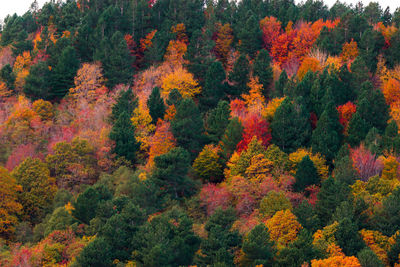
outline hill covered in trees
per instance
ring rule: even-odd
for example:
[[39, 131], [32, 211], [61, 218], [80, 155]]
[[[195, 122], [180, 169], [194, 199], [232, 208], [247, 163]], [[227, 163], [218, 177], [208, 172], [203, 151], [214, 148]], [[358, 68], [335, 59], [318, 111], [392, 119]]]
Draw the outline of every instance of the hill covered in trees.
[[0, 266], [275, 266], [280, 267], [399, 266], [400, 242], [400, 8], [393, 12], [374, 3], [351, 6], [338, 2], [329, 9], [323, 2], [310, 0], [297, 5], [291, 0], [89, 0], [69, 0], [62, 2], [49, 1], [40, 10], [35, 1], [23, 16], [11, 15], [5, 19], [0, 38]]

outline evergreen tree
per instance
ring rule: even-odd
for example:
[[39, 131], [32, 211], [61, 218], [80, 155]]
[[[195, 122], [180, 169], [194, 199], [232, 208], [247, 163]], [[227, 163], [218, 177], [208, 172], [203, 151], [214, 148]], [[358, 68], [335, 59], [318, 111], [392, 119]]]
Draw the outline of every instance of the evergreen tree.
[[283, 70], [280, 75], [278, 81], [275, 82], [275, 87], [273, 95], [277, 97], [282, 97], [284, 94], [285, 88], [288, 82], [288, 77], [286, 71], [287, 70]]
[[152, 175], [151, 179], [161, 188], [163, 192], [169, 196], [174, 199], [179, 199], [185, 196], [191, 196], [194, 192], [194, 182], [187, 175], [190, 165], [190, 155], [185, 149], [178, 147], [179, 148], [174, 148], [167, 153], [163, 155], [159, 156], [154, 159], [155, 163], [155, 168]]
[[204, 130], [203, 123], [200, 112], [197, 106], [192, 99], [183, 99], [177, 107], [175, 116], [171, 122], [171, 129], [173, 134], [177, 141], [178, 145], [186, 149], [190, 154], [193, 160], [201, 149], [204, 138], [203, 135]]
[[148, 99], [147, 101], [147, 105], [149, 109], [149, 113], [152, 119], [152, 121], [155, 125], [157, 123], [158, 119], [163, 119], [165, 114], [165, 106], [164, 101], [160, 94], [160, 90], [159, 87], [154, 87], [151, 94]]
[[105, 239], [100, 237], [96, 237], [95, 239], [86, 246], [84, 248], [77, 258], [77, 262], [80, 266], [97, 267], [109, 267], [113, 265], [112, 262], [113, 260], [111, 252], [111, 248], [109, 244], [105, 240]]
[[320, 229], [321, 225], [321, 223], [317, 214], [314, 208], [307, 200], [303, 200], [298, 206], [294, 208], [293, 212], [296, 216], [298, 221], [304, 228], [313, 233], [318, 229]]
[[353, 147], [355, 147], [359, 145], [361, 141], [365, 138], [368, 132], [369, 127], [365, 120], [361, 118], [361, 117], [358, 111], [352, 116], [352, 118], [348, 125], [348, 129], [347, 142]]
[[319, 178], [317, 170], [308, 155], [307, 154], [300, 162], [297, 167], [296, 176], [295, 174], [296, 181], [293, 186], [294, 190], [298, 192], [303, 192], [307, 187], [311, 185], [318, 184], [320, 179]]
[[369, 248], [365, 248], [358, 252], [357, 257], [362, 267], [384, 267], [385, 265], [383, 263], [375, 253]]
[[137, 106], [137, 100], [134, 95], [131, 88], [128, 89], [128, 90], [120, 92], [116, 100], [116, 103], [113, 105], [111, 114], [110, 118], [114, 123], [124, 111], [125, 112], [129, 115], [127, 116], [132, 116], [133, 111]]
[[246, 16], [248, 18], [245, 25], [241, 25], [241, 30], [238, 36], [241, 42], [239, 49], [241, 53], [246, 54], [250, 56], [250, 58], [254, 58], [257, 51], [261, 48], [262, 40], [262, 35], [259, 24], [259, 21], [256, 16], [250, 11]]
[[33, 100], [42, 99], [47, 100], [51, 99], [51, 95], [49, 83], [50, 71], [47, 62], [43, 61], [31, 66], [29, 74], [25, 79], [24, 92], [27, 96]]
[[127, 47], [126, 41], [120, 31], [116, 31], [111, 38], [112, 39], [105, 38], [96, 52], [95, 57], [96, 60], [100, 60], [103, 64], [104, 74], [107, 79], [106, 85], [111, 89], [118, 84], [126, 84], [130, 82], [133, 77], [133, 71], [132, 64], [134, 60], [131, 56]]
[[398, 262], [400, 251], [400, 238], [398, 234], [395, 238], [395, 243], [391, 246], [389, 252], [388, 250], [387, 255], [389, 260], [390, 266], [395, 266], [396, 262], [397, 264]]
[[137, 163], [136, 162], [136, 153], [139, 149], [140, 145], [135, 138], [135, 128], [131, 121], [131, 117], [129, 116], [127, 112], [123, 111], [119, 116], [112, 128], [110, 133], [109, 138], [115, 142], [115, 146], [113, 150], [119, 157], [123, 157], [128, 160], [133, 164]]
[[269, 235], [268, 230], [265, 225], [259, 224], [252, 229], [243, 240], [242, 246], [242, 250], [244, 254], [239, 262], [244, 266], [250, 266], [261, 265], [268, 266], [272, 265], [275, 252], [273, 247], [273, 243], [270, 239]]
[[253, 75], [259, 78], [259, 82], [263, 85], [263, 92], [262, 92], [265, 98], [268, 99], [270, 94], [270, 90], [271, 84], [273, 80], [273, 73], [271, 65], [271, 59], [269, 54], [267, 50], [263, 49], [258, 53], [258, 54], [254, 62], [253, 67]]
[[69, 91], [69, 89], [73, 87], [74, 83], [74, 78], [79, 67], [79, 60], [76, 53], [75, 49], [71, 46], [67, 46], [62, 52], [59, 59], [57, 65], [52, 69], [49, 83], [51, 87], [51, 97], [60, 99], [66, 95]]
[[209, 114], [207, 118], [207, 128], [206, 126], [208, 137], [212, 142], [217, 143], [218, 143], [221, 138], [223, 135], [229, 123], [230, 113], [230, 107], [228, 102], [226, 101], [220, 101], [215, 109], [212, 109]]
[[339, 225], [335, 234], [338, 245], [344, 251], [345, 255], [352, 256], [356, 255], [357, 253], [365, 247], [365, 243], [360, 236], [357, 225], [353, 222], [352, 222], [350, 218], [345, 218], [339, 222]]
[[11, 64], [7, 64], [3, 66], [0, 71], [0, 79], [6, 84], [9, 89], [13, 90], [14, 88], [15, 78], [16, 80], [15, 74], [14, 74], [11, 66], [9, 65]]
[[279, 107], [276, 111], [271, 125], [272, 141], [276, 145], [286, 153], [290, 153], [296, 150], [297, 148], [306, 146], [309, 142], [310, 137], [311, 133], [311, 128], [309, 120], [308, 115], [305, 111], [303, 106], [296, 103], [292, 103], [290, 99], [286, 98]]
[[235, 151], [237, 144], [241, 141], [242, 137], [243, 127], [241, 123], [237, 117], [235, 117], [230, 120], [222, 137], [221, 142], [221, 146], [223, 151], [226, 158], [229, 158], [231, 154]]
[[233, 96], [239, 96], [243, 93], [247, 92], [247, 84], [249, 81], [249, 62], [244, 54], [241, 54], [235, 63], [232, 71], [229, 75], [229, 79], [233, 84], [229, 90], [228, 93], [232, 95]]
[[224, 96], [225, 90], [225, 80], [226, 78], [225, 71], [221, 62], [215, 60], [210, 66], [207, 71], [205, 78], [205, 83], [202, 92], [201, 104], [204, 109], [215, 108], [218, 103]]
[[343, 128], [339, 121], [339, 118], [337, 110], [331, 101], [326, 105], [325, 109], [317, 123], [317, 126], [312, 135], [312, 148], [313, 152], [317, 152], [321, 153], [325, 157], [328, 162], [332, 162], [335, 157], [341, 146], [342, 139], [342, 132]]

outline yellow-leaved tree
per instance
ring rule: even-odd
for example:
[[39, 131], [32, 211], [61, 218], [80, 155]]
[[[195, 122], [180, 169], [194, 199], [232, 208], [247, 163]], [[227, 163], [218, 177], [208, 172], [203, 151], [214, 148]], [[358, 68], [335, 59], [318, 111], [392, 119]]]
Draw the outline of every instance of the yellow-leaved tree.
[[174, 89], [177, 89], [181, 95], [185, 98], [190, 98], [200, 93], [201, 89], [198, 82], [197, 82], [192, 74], [182, 67], [179, 67], [169, 74], [162, 78], [162, 93], [164, 97], [167, 97], [170, 92]]

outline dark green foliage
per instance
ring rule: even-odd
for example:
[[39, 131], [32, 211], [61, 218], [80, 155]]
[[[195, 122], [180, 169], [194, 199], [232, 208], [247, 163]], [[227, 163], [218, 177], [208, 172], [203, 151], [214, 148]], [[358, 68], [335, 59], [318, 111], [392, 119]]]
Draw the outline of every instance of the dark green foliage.
[[204, 132], [203, 121], [199, 110], [197, 106], [192, 99], [183, 99], [179, 104], [176, 109], [176, 114], [171, 123], [171, 129], [173, 134], [176, 139], [178, 145], [186, 149], [190, 153], [189, 156], [193, 158], [200, 152], [204, 138], [203, 134]]
[[94, 218], [96, 213], [96, 209], [101, 202], [111, 199], [112, 195], [111, 194], [106, 187], [102, 186], [95, 187], [89, 187], [82, 193], [78, 197], [74, 205], [73, 216], [85, 224], [89, 224], [90, 220]]
[[361, 118], [359, 112], [356, 112], [352, 117], [348, 125], [348, 129], [347, 142], [353, 147], [355, 147], [359, 145], [362, 140], [364, 140], [364, 139], [368, 132], [369, 127], [365, 120]]
[[[388, 146], [390, 152], [391, 145], [392, 145], [391, 141], [392, 141], [390, 137], [388, 139], [384, 138], [381, 137], [378, 130], [374, 127], [369, 130], [369, 131], [365, 138], [364, 142], [367, 149], [372, 153], [377, 155], [381, 155], [384, 147]], [[390, 128], [391, 123], [390, 122], [386, 128], [385, 133], [388, 128]], [[395, 122], [394, 122], [396, 129], [396, 137], [397, 135], [397, 126]]]
[[93, 241], [88, 244], [79, 255], [77, 258], [77, 262], [80, 266], [97, 267], [109, 267], [113, 265], [112, 262], [113, 260], [111, 252], [111, 248], [105, 239], [100, 237], [96, 237]]
[[311, 185], [318, 184], [320, 180], [319, 177], [317, 170], [308, 155], [307, 154], [300, 162], [297, 167], [296, 175], [295, 176], [296, 180], [293, 186], [294, 190], [298, 192], [303, 192], [307, 187]]
[[360, 54], [369, 70], [373, 72], [376, 70], [376, 66], [378, 61], [378, 56], [381, 50], [384, 46], [385, 44], [385, 40], [381, 32], [380, 32], [373, 30], [367, 29], [363, 34], [359, 44], [360, 50]]
[[225, 90], [225, 80], [226, 78], [225, 71], [221, 62], [215, 60], [210, 66], [207, 71], [205, 78], [205, 83], [202, 92], [201, 104], [205, 109], [214, 108], [218, 103], [224, 96]]
[[281, 266], [294, 267], [301, 266], [305, 262], [309, 262], [313, 259], [321, 257], [321, 252], [316, 249], [312, 244], [313, 240], [311, 233], [306, 230], [301, 230], [296, 240], [288, 245], [288, 247], [282, 249], [279, 253], [273, 266]]
[[217, 143], [221, 140], [221, 138], [223, 135], [229, 123], [230, 113], [230, 107], [228, 102], [226, 101], [220, 101], [215, 109], [212, 109], [208, 115], [206, 123], [206, 126], [208, 137], [212, 142]]
[[352, 78], [353, 78], [351, 82], [352, 85], [355, 90], [357, 95], [359, 96], [361, 92], [361, 87], [365, 82], [369, 81], [369, 70], [365, 62], [362, 58], [363, 57], [358, 56], [354, 61], [351, 66]]
[[275, 82], [275, 89], [273, 93], [274, 96], [281, 97], [284, 95], [285, 88], [288, 82], [288, 77], [286, 71], [287, 70], [283, 70], [279, 77], [278, 81]]
[[333, 213], [338, 205], [347, 198], [348, 194], [348, 187], [330, 177], [323, 182], [320, 190], [317, 196], [318, 200], [315, 207], [318, 215], [322, 224], [325, 225], [329, 222], [331, 218]]
[[191, 264], [195, 253], [198, 249], [200, 242], [199, 238], [193, 233], [192, 226], [192, 222], [185, 213], [175, 208], [161, 215], [155, 217], [142, 226], [134, 239], [133, 246], [136, 248], [133, 254], [135, 259], [144, 266], [154, 267], [161, 266], [187, 266]]
[[325, 109], [317, 123], [317, 126], [312, 135], [312, 148], [313, 152], [319, 152], [325, 157], [328, 162], [331, 162], [335, 157], [341, 146], [342, 141], [343, 137], [342, 134], [343, 128], [339, 121], [339, 116], [337, 110], [331, 101], [325, 107]]
[[247, 266], [251, 266], [260, 265], [269, 266], [272, 264], [275, 252], [273, 247], [273, 243], [270, 239], [269, 235], [268, 230], [265, 225], [259, 224], [252, 229], [243, 240], [242, 246], [242, 250], [244, 254], [243, 258], [241, 260], [241, 264]]
[[270, 94], [271, 84], [273, 80], [273, 73], [271, 65], [271, 59], [269, 53], [265, 49], [261, 49], [263, 50], [260, 50], [254, 62], [253, 67], [253, 75], [259, 78], [259, 82], [263, 85], [263, 92], [262, 92], [265, 98], [268, 98]]
[[245, 25], [241, 25], [241, 30], [238, 36], [241, 42], [239, 49], [241, 53], [246, 54], [253, 58], [258, 50], [261, 48], [262, 38], [262, 33], [260, 29], [259, 21], [253, 13], [249, 11], [246, 16], [248, 18]]
[[300, 147], [307, 146], [309, 142], [311, 133], [311, 128], [308, 115], [305, 111], [303, 106], [296, 103], [292, 103], [290, 99], [286, 98], [275, 112], [274, 118], [270, 126], [271, 126], [272, 142], [276, 145], [282, 150], [287, 153], [291, 153]]
[[395, 239], [395, 243], [391, 246], [390, 250], [387, 253], [387, 257], [388, 255], [389, 262], [391, 266], [395, 266], [393, 265], [398, 262], [400, 251], [400, 238], [398, 235]]
[[66, 95], [69, 91], [69, 89], [73, 87], [74, 83], [74, 78], [79, 67], [79, 61], [74, 48], [71, 46], [67, 46], [62, 52], [55, 67], [52, 69], [50, 79], [51, 93], [51, 97], [54, 98], [60, 99]]
[[130, 116], [132, 116], [133, 111], [137, 106], [137, 100], [134, 95], [131, 88], [129, 88], [129, 89], [125, 91], [121, 91], [117, 98], [115, 103], [112, 108], [111, 117], [110, 115], [111, 120], [115, 122], [123, 112], [125, 112]]
[[208, 234], [208, 238], [202, 240], [201, 247], [202, 254], [198, 260], [200, 265], [218, 264], [222, 266], [234, 266], [233, 260], [234, 258], [234, 249], [240, 246], [241, 238], [237, 230], [231, 230], [233, 223], [236, 219], [235, 211], [231, 208], [223, 210], [219, 207], [208, 220], [205, 226], [205, 229]]
[[160, 94], [160, 88], [158, 87], [154, 87], [156, 88], [153, 88], [152, 92], [147, 101], [147, 105], [149, 109], [149, 113], [152, 119], [152, 121], [155, 125], [157, 123], [158, 119], [163, 119], [165, 114], [165, 106], [164, 101]]
[[383, 263], [373, 251], [369, 248], [365, 248], [358, 252], [357, 257], [362, 267], [384, 267], [385, 265]]
[[374, 219], [375, 223], [380, 231], [384, 234], [388, 236], [392, 236], [400, 227], [400, 188], [396, 188], [392, 193], [383, 200], [382, 211], [376, 215]]
[[115, 142], [115, 146], [113, 150], [119, 157], [123, 157], [128, 160], [133, 164], [137, 163], [136, 162], [136, 153], [141, 145], [135, 140], [135, 128], [131, 121], [131, 117], [126, 112], [122, 112], [114, 124], [112, 128], [110, 133], [109, 138]]
[[243, 127], [241, 123], [237, 117], [235, 117], [230, 120], [222, 137], [221, 142], [221, 147], [223, 151], [226, 158], [229, 158], [231, 154], [235, 151], [237, 144], [241, 141], [242, 137]]
[[358, 252], [365, 247], [365, 244], [358, 232], [358, 226], [348, 218], [344, 218], [343, 220], [339, 222], [339, 225], [335, 233], [335, 237], [337, 241], [338, 246], [340, 246], [345, 254], [349, 256], [357, 255]]
[[9, 89], [14, 89], [15, 75], [13, 72], [12, 67], [9, 65], [11, 64], [7, 64], [1, 68], [0, 73], [0, 79], [6, 84]]
[[172, 89], [169, 94], [167, 99], [166, 102], [168, 105], [172, 105], [179, 106], [180, 103], [183, 98], [182, 97], [182, 96], [177, 89]]
[[[391, 44], [389, 48], [385, 50], [385, 58], [389, 67], [393, 67], [400, 63], [400, 32], [397, 31], [392, 37], [390, 42]], [[399, 24], [400, 24], [400, 9], [398, 12], [396, 9], [398, 16], [396, 17]]]
[[24, 79], [26, 80], [24, 88], [24, 92], [27, 96], [33, 100], [42, 99], [47, 100], [51, 98], [51, 89], [49, 86], [49, 80], [50, 72], [48, 64], [44, 61], [34, 65], [30, 68], [30, 72], [28, 76]]
[[129, 84], [133, 77], [133, 71], [132, 64], [134, 60], [131, 56], [128, 50], [126, 42], [121, 32], [117, 31], [112, 35], [111, 39], [105, 38], [101, 44], [95, 55], [95, 59], [101, 61], [104, 69], [104, 74], [107, 79], [106, 85], [111, 89], [118, 84]]
[[229, 81], [233, 83], [233, 85], [229, 87], [228, 93], [233, 96], [239, 96], [243, 93], [247, 92], [247, 84], [249, 81], [250, 70], [249, 69], [249, 62], [245, 55], [241, 54], [235, 63], [232, 71], [229, 75]]
[[320, 221], [318, 216], [314, 208], [307, 200], [303, 200], [293, 211], [293, 212], [296, 216], [299, 223], [306, 229], [311, 232], [315, 232], [316, 230], [320, 228]]
[[171, 198], [175, 199], [179, 199], [185, 196], [189, 196], [195, 194], [195, 184], [193, 180], [187, 176], [188, 171], [190, 166], [190, 156], [188, 152], [182, 148], [178, 147], [179, 148], [174, 148], [167, 153], [163, 155], [159, 156], [154, 159], [155, 163], [155, 168], [151, 179], [160, 187], [164, 194], [168, 194]]

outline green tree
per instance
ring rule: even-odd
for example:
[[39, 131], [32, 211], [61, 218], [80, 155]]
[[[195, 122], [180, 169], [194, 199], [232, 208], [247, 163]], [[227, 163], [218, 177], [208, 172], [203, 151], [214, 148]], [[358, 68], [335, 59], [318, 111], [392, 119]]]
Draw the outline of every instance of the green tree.
[[326, 105], [325, 109], [317, 123], [317, 126], [312, 135], [312, 149], [315, 153], [319, 152], [324, 156], [328, 162], [332, 162], [335, 157], [341, 146], [342, 138], [343, 140], [342, 134], [343, 128], [339, 121], [339, 118], [337, 110], [332, 102], [331, 102]]
[[77, 263], [81, 266], [96, 267], [109, 267], [113, 265], [112, 262], [113, 260], [111, 252], [111, 248], [104, 238], [100, 237], [97, 237], [92, 241], [85, 247], [76, 259]]
[[74, 78], [79, 67], [79, 60], [75, 50], [72, 46], [68, 46], [64, 49], [63, 49], [57, 63], [52, 70], [51, 73], [49, 82], [51, 87], [51, 98], [56, 98], [60, 99], [65, 96], [74, 85]]
[[293, 186], [294, 190], [298, 192], [303, 192], [308, 186], [316, 184], [319, 184], [320, 180], [317, 170], [308, 155], [307, 154], [300, 162], [297, 167], [296, 176], [295, 174], [296, 181]]
[[153, 267], [162, 266], [187, 266], [191, 264], [195, 253], [198, 249], [201, 240], [195, 235], [192, 229], [192, 222], [186, 214], [174, 207], [173, 209], [153, 218], [141, 227], [140, 228], [134, 240], [134, 245], [136, 249], [134, 251], [134, 259], [145, 266]]
[[221, 142], [221, 147], [226, 158], [229, 158], [231, 154], [235, 151], [237, 145], [241, 140], [242, 139], [243, 127], [241, 123], [237, 117], [235, 117], [230, 120], [222, 137]]
[[268, 230], [264, 224], [260, 224], [256, 226], [244, 237], [242, 245], [242, 250], [244, 254], [240, 260], [240, 264], [243, 266], [254, 266], [258, 265], [271, 266], [273, 262], [273, 259], [275, 254], [275, 250], [273, 247], [273, 243], [270, 239], [269, 235]]
[[137, 99], [134, 95], [131, 88], [129, 88], [129, 89], [125, 91], [121, 91], [116, 99], [116, 103], [112, 106], [112, 110], [110, 118], [114, 122], [118, 119], [121, 113], [125, 112], [129, 115], [127, 116], [132, 116], [133, 111], [137, 106]]
[[136, 164], [136, 153], [139, 149], [140, 145], [135, 138], [135, 128], [131, 121], [130, 116], [126, 112], [122, 112], [119, 116], [117, 120], [114, 124], [112, 128], [109, 136], [115, 143], [113, 150], [118, 156], [123, 157], [130, 161], [132, 164]]
[[356, 255], [357, 253], [365, 247], [365, 244], [358, 232], [358, 226], [348, 218], [344, 218], [341, 222], [340, 220], [336, 233], [335, 231], [335, 235], [337, 242], [338, 246], [340, 246], [345, 254], [345, 255], [352, 256]]
[[208, 137], [212, 142], [217, 143], [219, 142], [225, 131], [230, 121], [229, 122], [230, 114], [230, 107], [228, 102], [226, 101], [220, 101], [215, 109], [212, 109], [209, 113], [207, 117], [206, 124], [206, 128], [208, 136]]
[[362, 140], [366, 137], [369, 127], [365, 120], [360, 116], [359, 112], [356, 112], [352, 117], [348, 125], [347, 142], [353, 147], [355, 147], [359, 145]]
[[[362, 267], [384, 267], [385, 265], [383, 263], [373, 251], [369, 248], [365, 248], [358, 252], [357, 257]], [[398, 258], [398, 254], [396, 257]]]
[[175, 199], [179, 199], [185, 196], [193, 194], [194, 188], [194, 181], [187, 176], [188, 171], [190, 166], [190, 157], [188, 152], [182, 148], [178, 147], [179, 148], [174, 148], [167, 153], [163, 155], [159, 156], [154, 159], [155, 163], [155, 168], [151, 177], [151, 178], [162, 190], [166, 194]]
[[223, 177], [223, 165], [218, 152], [217, 148], [210, 146], [206, 145], [194, 161], [193, 166], [193, 170], [196, 176], [200, 178], [204, 182], [218, 182], [222, 181]]
[[292, 103], [290, 99], [286, 98], [279, 107], [276, 111], [271, 125], [272, 142], [285, 152], [290, 153], [294, 151], [300, 147], [306, 146], [309, 142], [311, 134], [311, 128], [308, 116], [305, 111], [303, 106], [296, 103]]
[[191, 158], [194, 158], [200, 150], [204, 139], [203, 133], [204, 133], [203, 121], [201, 117], [201, 114], [197, 106], [192, 99], [183, 99], [177, 107], [175, 116], [171, 122], [171, 129], [173, 134], [177, 141], [177, 144], [182, 147], [189, 151]]
[[318, 229], [320, 229], [321, 225], [320, 221], [315, 209], [307, 200], [303, 200], [298, 206], [294, 208], [293, 212], [296, 216], [298, 220], [298, 221], [304, 228], [313, 233]]
[[285, 88], [288, 82], [288, 78], [286, 70], [283, 70], [280, 75], [278, 80], [275, 83], [275, 88], [273, 94], [274, 96], [278, 97], [282, 97], [284, 94]]
[[12, 67], [9, 65], [11, 64], [7, 64], [3, 66], [0, 71], [0, 79], [6, 84], [9, 89], [13, 90], [14, 88], [15, 79], [16, 79], [15, 75], [12, 70]]
[[268, 217], [273, 216], [276, 212], [281, 210], [292, 209], [292, 206], [290, 202], [286, 197], [283, 192], [277, 192], [272, 190], [264, 197], [263, 198], [260, 203], [260, 214], [264, 216], [264, 217]]
[[165, 114], [165, 106], [164, 101], [160, 94], [160, 88], [158, 87], [154, 87], [151, 94], [148, 99], [147, 101], [147, 105], [149, 109], [149, 113], [151, 117], [154, 124], [157, 124], [158, 119], [163, 119]]
[[259, 78], [259, 82], [263, 85], [263, 94], [266, 99], [269, 98], [270, 94], [271, 85], [273, 80], [273, 71], [271, 65], [271, 59], [269, 54], [267, 50], [263, 49], [262, 48], [258, 54], [254, 62], [253, 67], [253, 75], [258, 77]]
[[204, 86], [202, 90], [202, 94], [201, 103], [202, 107], [207, 109], [216, 107], [220, 100], [224, 97], [225, 89], [226, 85], [225, 84], [226, 76], [225, 71], [221, 62], [220, 61], [216, 61], [211, 64], [206, 73]]
[[241, 54], [235, 63], [232, 72], [229, 73], [229, 81], [233, 83], [233, 84], [230, 88], [228, 93], [233, 96], [239, 96], [243, 93], [247, 92], [247, 84], [249, 81], [249, 76], [250, 72], [249, 67], [249, 62], [245, 55]]
[[241, 53], [244, 53], [248, 55], [253, 59], [257, 51], [261, 48], [262, 40], [262, 33], [260, 29], [259, 22], [256, 16], [249, 11], [246, 16], [248, 18], [245, 24], [241, 26], [241, 30], [238, 35], [238, 37], [241, 41], [239, 49]]
[[13, 170], [12, 175], [16, 180], [18, 184], [22, 186], [22, 190], [18, 194], [18, 202], [23, 206], [22, 213], [23, 219], [32, 223], [39, 223], [45, 214], [51, 207], [52, 202], [57, 190], [54, 178], [50, 178], [50, 172], [46, 164], [39, 159], [27, 158]]
[[46, 100], [51, 99], [51, 89], [49, 83], [50, 72], [49, 67], [46, 61], [41, 61], [30, 68], [29, 75], [25, 79], [24, 92], [27, 96], [33, 100], [42, 99]]

